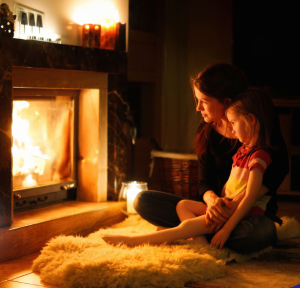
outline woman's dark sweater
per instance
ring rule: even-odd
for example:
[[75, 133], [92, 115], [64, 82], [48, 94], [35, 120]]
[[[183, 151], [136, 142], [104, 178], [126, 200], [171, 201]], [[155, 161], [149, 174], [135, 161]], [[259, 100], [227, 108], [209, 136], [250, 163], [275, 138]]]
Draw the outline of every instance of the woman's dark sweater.
[[[203, 196], [206, 191], [210, 190], [214, 191], [216, 195], [221, 196], [221, 192], [224, 185], [227, 181], [230, 174], [232, 163], [232, 157], [237, 151], [240, 146], [241, 148], [241, 143], [229, 138], [225, 138], [213, 129], [211, 129], [206, 149], [199, 157], [198, 165], [199, 177], [198, 189], [200, 198], [203, 202]], [[266, 195], [272, 196], [267, 206], [267, 210], [266, 211], [275, 215], [278, 209], [277, 202], [277, 190], [288, 173], [289, 171], [289, 165], [287, 148], [281, 133], [279, 119], [277, 115], [274, 125], [274, 130], [271, 141], [274, 146], [279, 148], [271, 153], [272, 161], [266, 170], [263, 177], [263, 183], [269, 190]], [[202, 124], [203, 126], [209, 124]]]

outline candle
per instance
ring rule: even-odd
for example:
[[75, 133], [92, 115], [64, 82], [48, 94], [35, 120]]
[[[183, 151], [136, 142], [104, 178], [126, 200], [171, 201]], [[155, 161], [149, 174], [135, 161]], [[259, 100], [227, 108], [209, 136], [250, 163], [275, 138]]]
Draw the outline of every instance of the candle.
[[133, 185], [131, 188], [127, 189], [127, 212], [130, 213], [137, 213], [135, 209], [134, 208], [133, 204], [136, 197], [138, 193], [142, 191], [142, 190]]
[[97, 24], [96, 25], [92, 24], [84, 24], [82, 27], [82, 46], [85, 47], [95, 47], [100, 48], [100, 40], [101, 26]]
[[147, 183], [145, 182], [132, 181], [128, 182], [122, 182], [122, 185], [119, 196], [119, 201], [126, 201], [126, 212], [122, 209], [121, 209], [124, 213], [128, 215], [129, 214], [137, 213], [133, 206], [134, 201], [138, 193], [145, 190], [148, 190]]
[[114, 19], [102, 19], [101, 21], [100, 19], [101, 31], [101, 42], [100, 47], [101, 49], [105, 49], [114, 50], [115, 48], [115, 41], [116, 27], [116, 23]]

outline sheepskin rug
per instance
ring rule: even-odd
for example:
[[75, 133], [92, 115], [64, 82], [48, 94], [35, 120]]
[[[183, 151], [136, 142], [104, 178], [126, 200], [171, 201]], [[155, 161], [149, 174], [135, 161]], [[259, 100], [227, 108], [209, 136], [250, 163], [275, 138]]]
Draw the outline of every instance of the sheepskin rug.
[[[115, 247], [108, 244], [101, 239], [101, 234], [110, 235], [133, 235], [149, 233], [156, 230], [156, 227], [148, 223], [139, 216], [130, 216], [124, 221], [106, 229], [101, 229], [85, 238], [77, 236], [59, 236], [51, 240], [42, 250], [40, 256], [33, 262], [32, 271], [39, 272], [42, 280], [55, 286], [68, 288], [101, 287], [121, 288], [126, 287], [134, 288], [149, 287], [183, 287], [188, 282], [199, 282], [224, 276], [226, 272], [225, 267], [226, 262], [232, 261], [243, 262], [271, 250], [271, 246], [258, 253], [247, 255], [242, 255], [225, 248], [220, 250], [210, 246], [202, 246], [194, 244], [152, 246], [146, 245], [130, 248], [124, 245], [120, 245]], [[300, 224], [296, 221], [292, 225], [299, 225], [292, 235], [285, 236], [286, 232], [281, 233], [281, 239], [300, 236]], [[290, 219], [286, 219], [284, 223], [289, 223]], [[285, 225], [276, 228], [281, 230]]]

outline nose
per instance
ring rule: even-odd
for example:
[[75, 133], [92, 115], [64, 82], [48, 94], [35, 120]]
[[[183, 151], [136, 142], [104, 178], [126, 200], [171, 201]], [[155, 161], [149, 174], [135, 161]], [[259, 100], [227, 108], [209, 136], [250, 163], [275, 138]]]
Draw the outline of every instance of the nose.
[[196, 108], [197, 111], [203, 111], [204, 110], [202, 104], [201, 100], [200, 102], [199, 100]]

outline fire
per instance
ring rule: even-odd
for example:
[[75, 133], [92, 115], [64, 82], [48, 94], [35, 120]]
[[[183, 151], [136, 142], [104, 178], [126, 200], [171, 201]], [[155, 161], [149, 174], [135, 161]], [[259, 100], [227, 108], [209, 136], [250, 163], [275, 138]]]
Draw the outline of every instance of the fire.
[[49, 158], [48, 156], [42, 153], [39, 146], [34, 146], [30, 137], [29, 132], [30, 123], [26, 120], [21, 118], [19, 114], [23, 109], [27, 109], [30, 105], [27, 101], [13, 101], [13, 122], [12, 126], [13, 144], [12, 150], [13, 158], [13, 176], [27, 175], [25, 179], [22, 183], [22, 186], [33, 186], [37, 184], [36, 180], [33, 179], [32, 174], [42, 175], [44, 171], [47, 161]]

